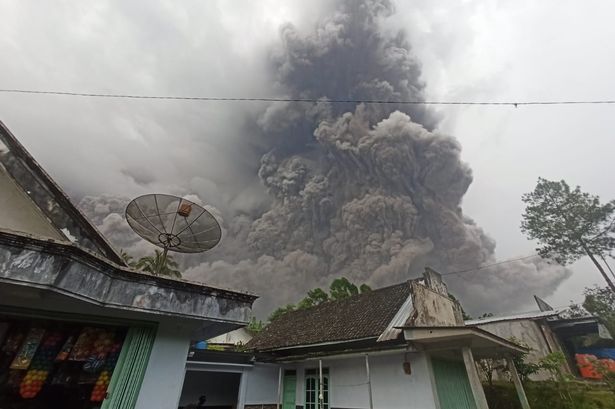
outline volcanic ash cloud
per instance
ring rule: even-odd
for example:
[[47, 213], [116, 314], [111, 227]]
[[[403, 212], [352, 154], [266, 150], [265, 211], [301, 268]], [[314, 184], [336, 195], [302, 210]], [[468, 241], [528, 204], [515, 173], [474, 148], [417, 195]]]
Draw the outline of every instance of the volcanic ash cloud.
[[[249, 290], [262, 296], [256, 307], [257, 313], [265, 313], [282, 304], [297, 301], [309, 288], [328, 285], [332, 279], [343, 275], [354, 281], [379, 286], [395, 283], [414, 277], [428, 264], [444, 272], [475, 267], [494, 261], [495, 243], [461, 209], [462, 199], [472, 181], [471, 169], [460, 158], [460, 146], [456, 139], [437, 132], [437, 116], [423, 105], [328, 103], [332, 99], [407, 101], [423, 101], [424, 84], [421, 79], [421, 67], [404, 32], [392, 33], [381, 28], [394, 10], [392, 2], [384, 0], [345, 0], [336, 2], [312, 31], [303, 32], [288, 23], [280, 28], [280, 44], [271, 51], [270, 64], [275, 89], [284, 97], [319, 99], [317, 104], [278, 102], [270, 104], [253, 122], [254, 133], [246, 136], [262, 154], [258, 176], [270, 199], [268, 208], [258, 213], [235, 209], [223, 209], [226, 236], [219, 248], [201, 258], [184, 258], [185, 277], [232, 288]], [[449, 285], [470, 310], [502, 311], [526, 302], [534, 291], [546, 296], [571, 273], [567, 270], [538, 261], [526, 260], [462, 276], [450, 276]], [[115, 226], [118, 217], [102, 219], [105, 226]]]

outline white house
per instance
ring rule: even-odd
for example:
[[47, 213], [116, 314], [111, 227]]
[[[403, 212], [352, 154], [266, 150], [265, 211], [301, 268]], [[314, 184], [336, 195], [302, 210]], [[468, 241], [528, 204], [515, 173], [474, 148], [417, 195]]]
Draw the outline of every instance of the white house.
[[[217, 408], [282, 409], [403, 408], [438, 409], [488, 408], [474, 361], [475, 357], [506, 357], [526, 351], [522, 348], [504, 339], [474, 327], [463, 325], [459, 305], [448, 297], [447, 289], [436, 272], [427, 268], [422, 278], [361, 294], [337, 301], [330, 301], [311, 308], [287, 313], [274, 321], [248, 343], [249, 353], [197, 351], [187, 362], [185, 384], [180, 405], [188, 405], [203, 396], [205, 405]], [[223, 375], [234, 387], [225, 390], [222, 398], [216, 383]], [[525, 401], [523, 390], [519, 389], [520, 396]]]

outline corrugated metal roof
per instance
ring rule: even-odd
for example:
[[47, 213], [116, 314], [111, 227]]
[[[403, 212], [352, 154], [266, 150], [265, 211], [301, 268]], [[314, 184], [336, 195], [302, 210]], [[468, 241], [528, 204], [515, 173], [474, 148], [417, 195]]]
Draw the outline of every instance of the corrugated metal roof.
[[567, 308], [563, 309], [556, 309], [552, 311], [533, 311], [520, 313], [512, 315], [504, 316], [497, 316], [480, 319], [469, 320], [465, 321], [465, 325], [479, 325], [496, 322], [505, 321], [519, 320], [526, 319], [537, 319], [549, 317], [558, 315], [567, 309]]

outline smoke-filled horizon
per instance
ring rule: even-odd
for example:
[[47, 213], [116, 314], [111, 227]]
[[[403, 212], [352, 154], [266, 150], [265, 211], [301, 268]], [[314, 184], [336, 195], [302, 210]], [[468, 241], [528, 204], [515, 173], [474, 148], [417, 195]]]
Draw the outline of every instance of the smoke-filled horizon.
[[[191, 188], [199, 194], [189, 199], [212, 203], [224, 229], [222, 245], [206, 255], [180, 256], [185, 278], [260, 294], [254, 310], [262, 317], [279, 305], [298, 301], [311, 287], [325, 287], [339, 275], [376, 288], [416, 277], [426, 265], [442, 271], [467, 269], [495, 262], [495, 241], [462, 211], [462, 200], [473, 180], [471, 168], [461, 159], [461, 146], [455, 138], [438, 132], [439, 115], [424, 106], [396, 106], [327, 104], [326, 99], [422, 100], [425, 87], [420, 61], [412, 49], [412, 39], [404, 32], [383, 29], [395, 10], [390, 0], [339, 0], [309, 28], [299, 29], [288, 22], [280, 27], [278, 41], [270, 51], [266, 70], [278, 93], [287, 98], [322, 98], [323, 104], [272, 103], [257, 111], [236, 111], [241, 127], [229, 148], [236, 146], [244, 163], [241, 179], [247, 181], [243, 200], [213, 203], [211, 197], [201, 197], [208, 189]], [[551, 294], [571, 271], [533, 258], [505, 264], [447, 279], [448, 286], [469, 311], [505, 312], [527, 302], [518, 295]], [[132, 234], [122, 215], [128, 198], [86, 196], [79, 204], [114, 244], [138, 256], [151, 247]], [[141, 176], [133, 170], [131, 177], [137, 181]]]

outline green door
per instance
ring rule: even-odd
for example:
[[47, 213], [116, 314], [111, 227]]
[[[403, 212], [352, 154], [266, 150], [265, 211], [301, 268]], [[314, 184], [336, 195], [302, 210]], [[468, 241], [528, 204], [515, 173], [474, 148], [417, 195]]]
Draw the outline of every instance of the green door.
[[466, 369], [463, 361], [448, 360], [437, 358], [432, 358], [432, 363], [436, 385], [437, 394], [440, 402], [441, 409], [476, 409], [476, 404], [473, 396]]
[[282, 409], [295, 409], [296, 391], [296, 375], [284, 374], [283, 391], [283, 402]]

